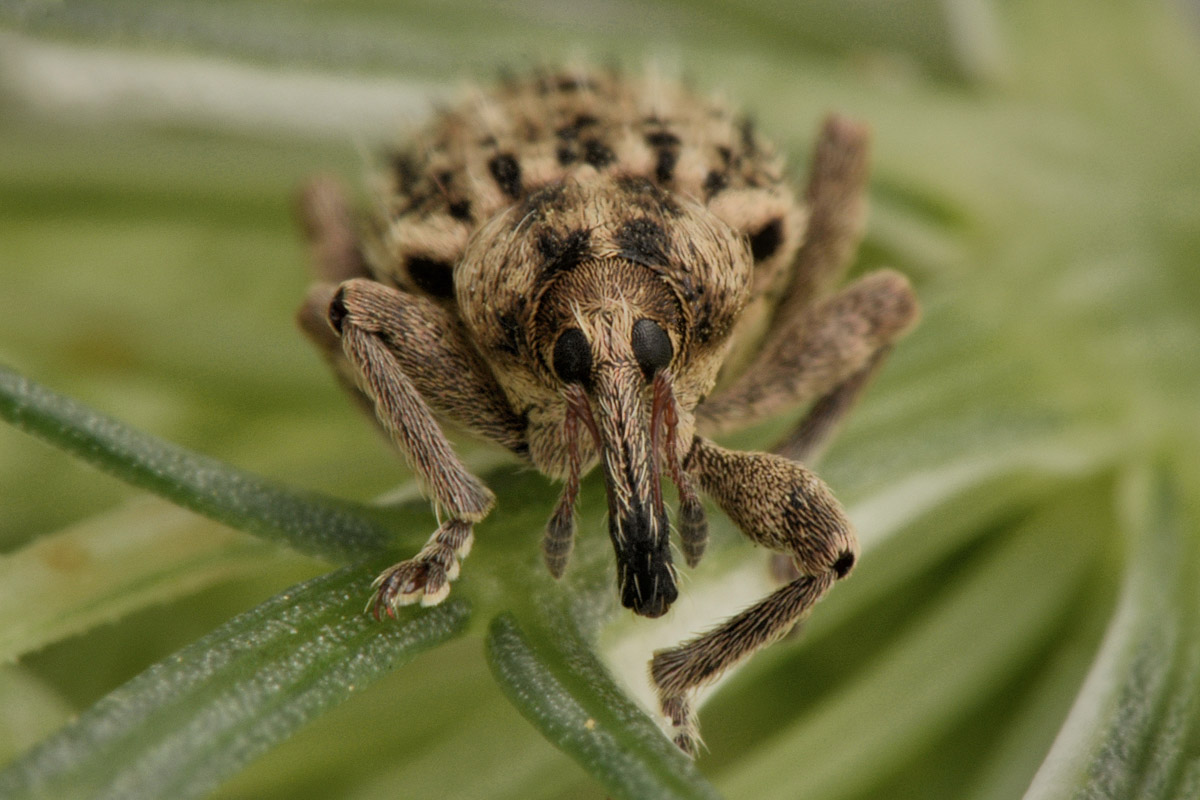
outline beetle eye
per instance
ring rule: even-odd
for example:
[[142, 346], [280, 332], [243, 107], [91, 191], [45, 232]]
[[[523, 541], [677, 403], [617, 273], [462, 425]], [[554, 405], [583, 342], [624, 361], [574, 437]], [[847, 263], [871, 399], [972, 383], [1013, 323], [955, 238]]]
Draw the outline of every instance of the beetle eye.
[[559, 337], [555, 345], [553, 355], [553, 368], [560, 378], [567, 383], [586, 383], [590, 377], [592, 358], [587, 338], [579, 328], [567, 328]]
[[656, 372], [669, 364], [673, 355], [673, 348], [669, 337], [663, 328], [650, 319], [641, 319], [634, 324], [632, 331], [632, 347], [634, 355], [647, 380], [651, 380]]

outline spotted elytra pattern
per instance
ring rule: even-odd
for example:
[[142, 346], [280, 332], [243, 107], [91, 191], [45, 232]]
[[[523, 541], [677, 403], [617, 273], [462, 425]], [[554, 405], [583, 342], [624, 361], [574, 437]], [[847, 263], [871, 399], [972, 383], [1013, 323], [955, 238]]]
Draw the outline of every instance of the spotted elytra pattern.
[[734, 112], [719, 99], [700, 96], [677, 82], [651, 76], [635, 79], [614, 71], [546, 72], [524, 80], [505, 80], [493, 91], [475, 90], [464, 104], [438, 113], [432, 124], [385, 159], [389, 168], [379, 176], [381, 230], [367, 251], [371, 272], [380, 282], [452, 303], [455, 292], [455, 269], [472, 234], [499, 212], [547, 186], [570, 182], [585, 186], [604, 177], [642, 178], [672, 194], [699, 203], [748, 240], [756, 263], [750, 292], [755, 304], [742, 318], [746, 331], [757, 327], [785, 277], [804, 233], [805, 213], [785, 178], [782, 160], [757, 132], [751, 118]]

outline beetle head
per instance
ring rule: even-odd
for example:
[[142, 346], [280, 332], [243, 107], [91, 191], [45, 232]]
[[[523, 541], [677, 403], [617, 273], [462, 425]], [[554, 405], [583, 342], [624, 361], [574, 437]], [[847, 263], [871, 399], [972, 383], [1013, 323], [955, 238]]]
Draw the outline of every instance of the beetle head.
[[579, 477], [594, 458], [601, 464], [607, 484], [610, 534], [617, 554], [622, 603], [647, 617], [664, 614], [676, 595], [660, 478], [665, 470], [681, 488], [682, 520], [700, 517], [698, 501], [679, 465], [680, 444], [692, 440], [694, 406], [713, 385], [735, 323], [748, 298], [752, 259], [746, 241], [702, 206], [676, 196], [642, 177], [604, 176], [585, 182], [566, 181], [546, 186], [486, 224], [469, 243], [455, 274], [458, 307], [466, 326], [514, 408], [527, 419], [528, 456], [543, 473], [567, 478], [567, 488], [547, 532], [547, 563], [556, 576], [565, 567], [573, 532], [572, 509]]
[[670, 386], [670, 370], [682, 333], [677, 305], [668, 287], [652, 271], [628, 261], [612, 259], [587, 262], [556, 280], [543, 297], [535, 323], [545, 365], [550, 369], [566, 406], [565, 438], [574, 472], [579, 468], [578, 448], [588, 446], [598, 455], [606, 483], [610, 534], [617, 556], [618, 581], [623, 604], [646, 616], [660, 616], [677, 596], [669, 544], [669, 526], [662, 496], [661, 477], [664, 470], [678, 474], [676, 431], [678, 412]]

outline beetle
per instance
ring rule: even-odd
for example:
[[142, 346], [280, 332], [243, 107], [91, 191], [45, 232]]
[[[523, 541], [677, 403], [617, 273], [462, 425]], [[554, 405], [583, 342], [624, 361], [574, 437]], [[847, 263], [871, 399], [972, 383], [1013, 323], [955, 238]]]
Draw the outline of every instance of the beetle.
[[[679, 596], [663, 483], [678, 488], [677, 532], [686, 564], [695, 567], [704, 553], [708, 530], [700, 493], [712, 499], [747, 537], [790, 560], [790, 579], [763, 600], [687, 643], [654, 654], [650, 672], [677, 745], [694, 756], [700, 739], [691, 706], [695, 690], [789, 630], [856, 562], [859, 548], [850, 520], [828, 487], [807, 467], [894, 345], [918, 319], [918, 302], [905, 276], [883, 269], [838, 288], [864, 230], [869, 134], [864, 124], [832, 115], [820, 127], [805, 194], [798, 198], [784, 175], [782, 161], [746, 117], [673, 81], [601, 70], [563, 68], [510, 78], [442, 112], [387, 160], [373, 214], [360, 226], [338, 182], [317, 178], [303, 191], [300, 205], [318, 279], [297, 315], [302, 328], [404, 454], [442, 520], [422, 551], [379, 575], [372, 607], [377, 618], [413, 601], [432, 606], [445, 598], [495, 497], [456, 457], [438, 421], [447, 421], [503, 448], [565, 486], [542, 536], [545, 563], [556, 578], [566, 570], [575, 535], [574, 508], [581, 477], [598, 464], [604, 477], [619, 599], [636, 614], [658, 618]], [[794, 432], [772, 452], [736, 452], [710, 438], [805, 404], [810, 407]]]

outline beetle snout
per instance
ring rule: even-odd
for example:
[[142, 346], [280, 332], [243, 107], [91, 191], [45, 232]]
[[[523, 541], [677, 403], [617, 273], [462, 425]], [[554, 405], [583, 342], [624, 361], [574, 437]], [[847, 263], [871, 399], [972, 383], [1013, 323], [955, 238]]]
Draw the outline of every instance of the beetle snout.
[[635, 364], [597, 366], [591, 397], [594, 406], [601, 464], [606, 482], [609, 516], [609, 532], [616, 554], [618, 583], [623, 605], [644, 616], [657, 617], [666, 612], [678, 595], [669, 544], [669, 524], [662, 500], [657, 460], [653, 451], [644, 396], [645, 378]]

